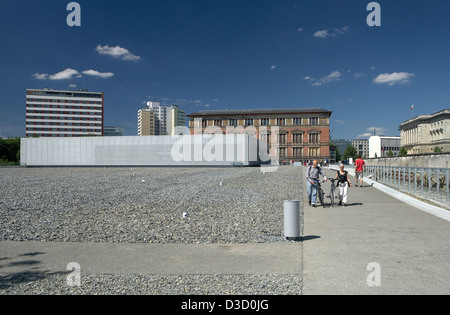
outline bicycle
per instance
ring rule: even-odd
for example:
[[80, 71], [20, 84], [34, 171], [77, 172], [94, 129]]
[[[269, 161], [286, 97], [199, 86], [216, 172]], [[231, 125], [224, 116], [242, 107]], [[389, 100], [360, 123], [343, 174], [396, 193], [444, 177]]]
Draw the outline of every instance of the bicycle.
[[[324, 192], [321, 186], [321, 181], [317, 181], [316, 185], [317, 185], [316, 191], [317, 189], [317, 195], [321, 204], [325, 209], [326, 206], [324, 200]], [[326, 181], [322, 181], [323, 184]]]
[[331, 207], [334, 207], [335, 205], [335, 193], [336, 187], [335, 183], [336, 179], [329, 179], [329, 180], [331, 183], [330, 193], [328, 197], [330, 198], [330, 202]]

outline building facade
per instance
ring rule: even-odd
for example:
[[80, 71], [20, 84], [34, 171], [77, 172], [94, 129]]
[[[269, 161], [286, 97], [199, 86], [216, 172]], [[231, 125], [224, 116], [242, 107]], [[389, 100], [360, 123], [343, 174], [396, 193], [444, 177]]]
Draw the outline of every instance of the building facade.
[[103, 136], [109, 136], [107, 137], [118, 136], [124, 136], [124, 129], [123, 127], [109, 126], [104, 126], [103, 131]]
[[335, 146], [337, 151], [341, 157], [341, 159], [342, 159], [346, 150], [348, 146], [352, 145], [352, 141], [351, 140], [343, 139], [332, 139], [331, 141]]
[[278, 156], [280, 161], [310, 161], [316, 159], [322, 162], [330, 159], [330, 117], [333, 112], [317, 108], [308, 108], [304, 109], [283, 109], [249, 110], [203, 111], [187, 115], [189, 119], [189, 127], [191, 135], [210, 133], [221, 133], [225, 134], [238, 133], [250, 134], [267, 144], [270, 156]]
[[373, 136], [369, 138], [369, 158], [373, 158], [388, 157], [390, 152], [392, 152], [393, 156], [398, 156], [401, 146], [401, 137], [389, 136]]
[[351, 141], [351, 145], [356, 149], [358, 156], [360, 156], [363, 158], [368, 158], [369, 156], [369, 140], [367, 139], [355, 139]]
[[446, 109], [431, 115], [422, 115], [404, 122], [399, 127], [401, 134], [401, 146], [405, 148], [408, 154], [425, 154], [435, 152], [435, 149], [438, 148], [437, 152], [450, 152], [450, 110]]
[[168, 135], [174, 135], [176, 127], [182, 126], [182, 127], [186, 125], [186, 116], [185, 111], [179, 109], [178, 105], [166, 106], [161, 106], [159, 102], [148, 102], [146, 106], [138, 111], [138, 135], [141, 136]]
[[70, 137], [93, 136], [103, 136], [104, 105], [104, 93], [100, 92], [90, 92], [86, 90], [72, 91], [63, 91], [48, 89], [27, 89], [26, 102], [26, 137]]

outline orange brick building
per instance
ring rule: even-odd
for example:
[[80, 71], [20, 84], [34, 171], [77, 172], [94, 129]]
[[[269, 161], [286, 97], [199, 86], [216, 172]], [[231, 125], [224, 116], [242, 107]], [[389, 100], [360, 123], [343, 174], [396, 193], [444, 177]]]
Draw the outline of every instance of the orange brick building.
[[253, 110], [201, 111], [188, 115], [190, 132], [192, 135], [197, 134], [220, 132], [224, 134], [239, 133], [252, 134], [260, 140], [268, 143], [270, 152], [273, 155], [276, 148], [281, 162], [296, 161], [310, 161], [316, 159], [320, 162], [325, 161], [330, 159], [330, 119], [332, 112], [318, 108], [305, 108], [303, 109], [277, 109]]

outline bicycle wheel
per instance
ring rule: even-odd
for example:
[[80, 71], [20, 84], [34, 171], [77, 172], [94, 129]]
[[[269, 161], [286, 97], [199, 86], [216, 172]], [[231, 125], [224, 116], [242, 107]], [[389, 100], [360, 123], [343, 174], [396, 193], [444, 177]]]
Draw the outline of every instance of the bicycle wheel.
[[334, 207], [335, 206], [335, 202], [334, 189], [332, 188], [330, 192], [331, 207]]
[[324, 193], [322, 189], [320, 187], [318, 193], [319, 200], [324, 208], [325, 208], [324, 197]]

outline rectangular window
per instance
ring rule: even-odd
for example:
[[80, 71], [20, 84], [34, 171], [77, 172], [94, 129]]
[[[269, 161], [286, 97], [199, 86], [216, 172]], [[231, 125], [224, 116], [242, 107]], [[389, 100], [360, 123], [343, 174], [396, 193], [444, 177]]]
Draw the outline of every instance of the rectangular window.
[[277, 124], [278, 126], [282, 126], [286, 124], [286, 119], [284, 118], [278, 118], [277, 120]]
[[245, 126], [253, 126], [254, 122], [253, 124], [253, 119], [245, 119]]
[[319, 134], [315, 133], [311, 134], [309, 134], [309, 143], [319, 143]]
[[293, 143], [302, 143], [302, 134], [298, 133], [294, 133], [296, 134], [293, 134]]
[[298, 158], [302, 157], [302, 148], [293, 148], [293, 157]]
[[270, 119], [266, 118], [262, 118], [264, 119], [261, 119], [261, 126], [269, 126], [270, 124]]
[[294, 118], [293, 120], [293, 124], [296, 125], [301, 125], [302, 123], [302, 119], [300, 118]]
[[310, 125], [318, 125], [319, 123], [319, 119], [316, 117], [312, 118], [310, 118]]
[[229, 121], [229, 125], [235, 127], [238, 125], [238, 120], [236, 119], [230, 119]]

